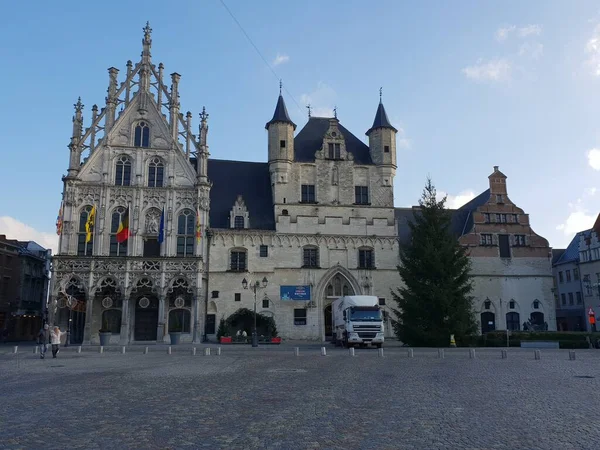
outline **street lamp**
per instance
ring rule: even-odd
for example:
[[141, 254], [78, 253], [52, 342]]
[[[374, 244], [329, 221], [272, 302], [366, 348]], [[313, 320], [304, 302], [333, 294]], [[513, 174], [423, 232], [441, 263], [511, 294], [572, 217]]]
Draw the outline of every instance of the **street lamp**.
[[67, 336], [65, 344], [65, 347], [68, 347], [70, 343], [71, 334], [72, 318], [72, 313], [73, 309], [77, 302], [75, 298], [67, 294], [66, 306], [67, 306], [69, 310], [69, 314], [67, 332]]
[[242, 281], [242, 285], [243, 289], [249, 289], [253, 291], [254, 295], [254, 321], [252, 335], [252, 347], [258, 347], [257, 324], [257, 314], [256, 310], [257, 306], [257, 291], [261, 289], [265, 289], [268, 285], [268, 281], [265, 276], [262, 280], [262, 284], [257, 280], [253, 282], [252, 281], [248, 282], [245, 277]]

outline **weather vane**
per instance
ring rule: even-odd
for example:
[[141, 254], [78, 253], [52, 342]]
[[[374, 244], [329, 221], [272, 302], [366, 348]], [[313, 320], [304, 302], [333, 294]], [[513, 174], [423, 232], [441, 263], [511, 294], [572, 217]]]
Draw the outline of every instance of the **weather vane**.
[[311, 118], [311, 106], [309, 103], [306, 107], [308, 110], [308, 118]]

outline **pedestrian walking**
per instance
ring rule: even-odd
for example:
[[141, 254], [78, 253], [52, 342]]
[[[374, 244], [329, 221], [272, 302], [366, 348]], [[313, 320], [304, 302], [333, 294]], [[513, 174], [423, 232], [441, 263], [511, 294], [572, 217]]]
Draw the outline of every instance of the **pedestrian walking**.
[[59, 327], [55, 326], [50, 334], [50, 337], [52, 346], [52, 350], [53, 358], [57, 358], [56, 357], [59, 351], [59, 347], [61, 338], [67, 332], [61, 332]]
[[40, 347], [40, 358], [43, 359], [45, 358], [45, 354], [47, 350], [47, 346], [50, 342], [50, 334], [49, 325], [45, 324], [38, 334], [38, 343]]

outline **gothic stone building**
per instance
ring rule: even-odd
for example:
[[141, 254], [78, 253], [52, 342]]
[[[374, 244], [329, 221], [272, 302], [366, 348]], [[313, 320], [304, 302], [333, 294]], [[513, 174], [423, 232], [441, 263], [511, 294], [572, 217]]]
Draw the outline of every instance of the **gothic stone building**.
[[[135, 65], [128, 61], [124, 82], [118, 84], [118, 68], [109, 68], [109, 84], [105, 108], [92, 107], [90, 127], [83, 129], [83, 106], [79, 100], [75, 106], [68, 172], [63, 178], [64, 219], [58, 254], [55, 259], [51, 305], [52, 321], [65, 328], [71, 323], [71, 343], [97, 343], [101, 327], [112, 331], [111, 342], [169, 341], [169, 330], [175, 323], [183, 325], [182, 341], [200, 341], [205, 331], [209, 338], [216, 332], [216, 322], [243, 307], [274, 317], [280, 336], [296, 339], [324, 339], [331, 331], [331, 302], [342, 294], [374, 294], [387, 311], [390, 289], [397, 284], [398, 247], [393, 200], [393, 182], [396, 166], [396, 130], [390, 123], [380, 102], [373, 125], [368, 131], [368, 146], [343, 127], [337, 118], [312, 117], [298, 134], [280, 94], [272, 119], [266, 125], [268, 137], [268, 163], [210, 160], [207, 145], [208, 115], [202, 110], [198, 136], [192, 133], [192, 113], [181, 114], [178, 91], [180, 74], [172, 73], [170, 89], [165, 86], [162, 63], [155, 67], [151, 60], [151, 28], [145, 26], [141, 60]], [[119, 244], [116, 235], [128, 207], [130, 238]], [[91, 241], [86, 242], [86, 224], [94, 207], [97, 212]], [[267, 287], [255, 293], [241, 285], [244, 278], [252, 284], [266, 279]], [[164, 241], [158, 238], [164, 209]], [[194, 235], [199, 224], [201, 239]]]
[[[324, 340], [331, 332], [331, 302], [343, 294], [375, 294], [383, 308], [390, 337], [390, 291], [401, 283], [396, 268], [399, 261], [399, 246], [405, 238], [413, 208], [394, 208], [393, 184], [396, 168], [396, 133], [380, 100], [366, 144], [344, 127], [337, 118], [311, 117], [298, 133], [280, 93], [272, 119], [266, 123], [268, 159], [266, 163], [230, 161], [209, 158], [207, 114], [202, 110], [198, 135], [192, 133], [192, 113], [181, 114], [178, 91], [180, 74], [172, 73], [170, 89], [164, 84], [164, 66], [151, 63], [151, 29], [144, 29], [142, 58], [136, 65], [128, 62], [124, 81], [118, 84], [118, 69], [111, 67], [105, 108], [92, 107], [90, 126], [83, 131], [83, 106], [79, 100], [75, 106], [68, 173], [63, 179], [64, 225], [55, 262], [51, 302], [52, 321], [64, 327], [71, 321], [71, 342], [98, 343], [100, 327], [110, 329], [112, 342], [169, 342], [169, 331], [176, 324], [183, 327], [182, 341], [198, 342], [205, 336], [214, 337], [218, 322], [244, 307], [274, 318], [279, 333], [283, 338]], [[550, 260], [548, 242], [531, 231], [527, 215], [507, 198], [504, 176], [496, 170], [490, 178], [490, 189], [454, 213], [455, 234], [468, 247], [474, 264], [476, 308], [486, 329], [516, 326], [537, 310], [546, 312], [545, 320], [552, 325]], [[115, 236], [128, 207], [130, 239], [120, 244]], [[92, 239], [86, 243], [86, 223], [94, 206], [97, 213]], [[256, 292], [243, 286], [244, 279], [249, 287], [260, 284]], [[164, 209], [164, 233], [160, 221]], [[197, 224], [202, 237], [195, 237]]]

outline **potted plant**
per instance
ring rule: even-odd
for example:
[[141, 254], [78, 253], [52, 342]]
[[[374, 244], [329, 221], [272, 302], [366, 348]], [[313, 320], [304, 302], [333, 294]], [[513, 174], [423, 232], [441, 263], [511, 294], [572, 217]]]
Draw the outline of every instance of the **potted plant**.
[[108, 326], [108, 321], [104, 317], [102, 324], [102, 325], [99, 331], [100, 343], [101, 346], [105, 346], [109, 345], [110, 341], [111, 334], [112, 334]]
[[227, 323], [223, 317], [220, 319], [219, 326], [217, 332], [217, 338], [219, 339], [220, 343], [232, 343], [232, 336], [231, 338], [229, 327]]
[[171, 343], [173, 345], [179, 344], [182, 330], [182, 325], [180, 316], [176, 311], [173, 315], [173, 319], [169, 325], [169, 331]]

